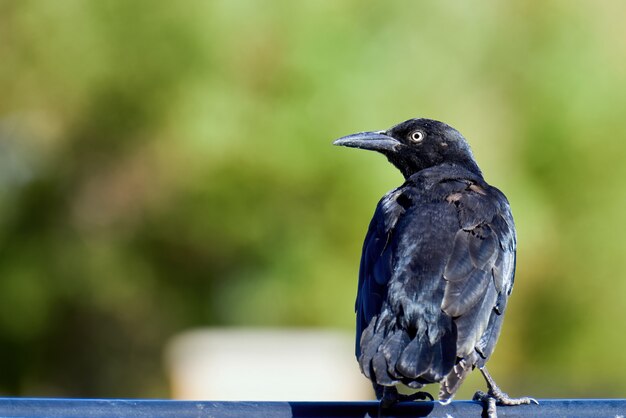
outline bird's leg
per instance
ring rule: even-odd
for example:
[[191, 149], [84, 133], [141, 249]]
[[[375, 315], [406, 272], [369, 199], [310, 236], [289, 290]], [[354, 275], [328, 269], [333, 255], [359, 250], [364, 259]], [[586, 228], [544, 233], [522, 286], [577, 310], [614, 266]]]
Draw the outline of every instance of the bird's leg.
[[474, 395], [473, 400], [481, 402], [485, 405], [486, 410], [483, 415], [489, 418], [497, 418], [496, 403], [496, 398], [493, 397], [479, 390]]
[[483, 375], [487, 383], [489, 389], [488, 396], [494, 397], [499, 405], [512, 406], [534, 403], [537, 404], [539, 403], [533, 398], [527, 397], [515, 398], [511, 398], [498, 387], [495, 381], [491, 376], [486, 369], [486, 366], [479, 369]]
[[529, 397], [511, 398], [498, 387], [494, 379], [490, 375], [484, 366], [479, 369], [485, 378], [488, 388], [488, 392], [477, 391], [473, 399], [485, 403], [487, 408], [487, 416], [490, 418], [497, 418], [496, 409], [496, 405], [513, 406], [533, 403], [538, 404], [537, 400]]
[[385, 386], [382, 391], [382, 396], [378, 399], [380, 399], [380, 407], [383, 409], [387, 409], [393, 406], [399, 402], [399, 393], [395, 387], [391, 387]]

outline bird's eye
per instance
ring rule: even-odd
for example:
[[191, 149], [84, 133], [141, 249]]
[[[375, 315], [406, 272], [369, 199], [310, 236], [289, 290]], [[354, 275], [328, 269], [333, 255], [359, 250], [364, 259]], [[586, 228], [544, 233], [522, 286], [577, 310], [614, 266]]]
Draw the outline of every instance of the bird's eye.
[[413, 132], [410, 135], [410, 139], [414, 142], [421, 142], [424, 138], [425, 134], [421, 131], [418, 130]]

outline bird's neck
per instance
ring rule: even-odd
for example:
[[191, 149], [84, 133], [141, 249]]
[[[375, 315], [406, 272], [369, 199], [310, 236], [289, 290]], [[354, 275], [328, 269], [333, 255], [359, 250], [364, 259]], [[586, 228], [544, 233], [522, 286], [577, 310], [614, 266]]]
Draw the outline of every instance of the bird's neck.
[[470, 158], [466, 159], [462, 159], [458, 161], [451, 161], [439, 164], [420, 167], [419, 165], [410, 164], [406, 163], [399, 163], [393, 162], [396, 167], [400, 170], [403, 176], [407, 179], [417, 173], [426, 169], [442, 166], [455, 166], [466, 170], [482, 178], [482, 173], [476, 162], [473, 159]]

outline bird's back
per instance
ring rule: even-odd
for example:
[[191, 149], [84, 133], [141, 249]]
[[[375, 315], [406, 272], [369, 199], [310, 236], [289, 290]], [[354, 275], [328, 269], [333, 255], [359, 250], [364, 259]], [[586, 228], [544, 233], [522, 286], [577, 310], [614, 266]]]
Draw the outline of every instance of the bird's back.
[[491, 354], [500, 330], [502, 316], [513, 282], [515, 251], [515, 232], [507, 200], [498, 190], [487, 185], [480, 175], [451, 164], [443, 164], [419, 172], [410, 177], [403, 186], [387, 194], [379, 203], [365, 239], [362, 257], [356, 306], [357, 318], [357, 355], [362, 371], [376, 385], [391, 386], [401, 382], [417, 389], [427, 383], [442, 382], [441, 400], [450, 399], [466, 375], [475, 365], [482, 365]]

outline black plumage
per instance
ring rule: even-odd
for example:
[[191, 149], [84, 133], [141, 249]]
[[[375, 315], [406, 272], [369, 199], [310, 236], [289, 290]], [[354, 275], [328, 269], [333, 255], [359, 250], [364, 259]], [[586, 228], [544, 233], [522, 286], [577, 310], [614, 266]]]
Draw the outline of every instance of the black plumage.
[[484, 398], [508, 404], [529, 403], [531, 398], [510, 399], [497, 388], [483, 366], [494, 350], [514, 280], [516, 245], [515, 228], [508, 201], [500, 191], [486, 183], [467, 143], [460, 133], [444, 123], [427, 119], [411, 119], [385, 131], [360, 133], [337, 139], [336, 145], [373, 150], [383, 153], [405, 176], [405, 184], [386, 194], [378, 204], [365, 239], [361, 261], [356, 303], [357, 327], [356, 355], [362, 371], [374, 384], [378, 397], [391, 403], [399, 398], [394, 386], [401, 383], [417, 389], [428, 383], [440, 382], [439, 401], [450, 401], [465, 377], [477, 365], [488, 380], [490, 391]]

